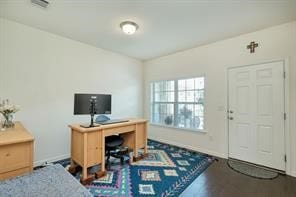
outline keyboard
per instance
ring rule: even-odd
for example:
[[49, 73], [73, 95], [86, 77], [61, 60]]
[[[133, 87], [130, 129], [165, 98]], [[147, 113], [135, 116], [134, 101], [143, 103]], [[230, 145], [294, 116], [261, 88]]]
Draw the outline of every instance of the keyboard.
[[101, 122], [97, 122], [98, 124], [105, 125], [119, 123], [127, 122], [130, 120], [120, 119], [112, 119], [114, 120], [109, 120]]

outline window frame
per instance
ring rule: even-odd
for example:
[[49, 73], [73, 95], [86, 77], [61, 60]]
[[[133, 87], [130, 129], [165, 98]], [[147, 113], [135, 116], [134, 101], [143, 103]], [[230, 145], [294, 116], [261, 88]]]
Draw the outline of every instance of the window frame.
[[[192, 131], [196, 132], [196, 131], [204, 133], [206, 132], [206, 106], [206, 76], [204, 75], [199, 75], [197, 76], [181, 77], [177, 78], [158, 80], [156, 80], [150, 81], [149, 85], [150, 91], [150, 119], [151, 117], [150, 125], [175, 129], [181, 130]], [[179, 113], [178, 112], [178, 104], [196, 104], [196, 102], [178, 102], [178, 95], [179, 91], [178, 86], [178, 81], [181, 80], [193, 79], [196, 78], [203, 78], [204, 80], [204, 86], [203, 93], [204, 91], [203, 111], [203, 129], [199, 129], [182, 127], [175, 126], [176, 119], [174, 117], [174, 120], [173, 125], [169, 125], [158, 123], [153, 122], [153, 118], [152, 116], [154, 113], [154, 105], [155, 103], [160, 104], [173, 104], [174, 106], [174, 116]], [[167, 82], [168, 81], [174, 81], [174, 102], [164, 102], [158, 101], [160, 102], [154, 102], [155, 90], [155, 86], [154, 88], [155, 83], [163, 82]]]

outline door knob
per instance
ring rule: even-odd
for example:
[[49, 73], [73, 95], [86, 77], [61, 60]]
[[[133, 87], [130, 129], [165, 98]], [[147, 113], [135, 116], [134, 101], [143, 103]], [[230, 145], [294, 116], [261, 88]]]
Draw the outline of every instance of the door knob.
[[235, 118], [231, 117], [228, 117], [229, 120], [233, 120]]

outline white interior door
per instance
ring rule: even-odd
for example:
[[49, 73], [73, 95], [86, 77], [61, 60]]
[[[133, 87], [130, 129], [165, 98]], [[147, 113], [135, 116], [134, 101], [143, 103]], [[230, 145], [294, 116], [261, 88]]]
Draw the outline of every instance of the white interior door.
[[228, 78], [228, 97], [229, 107], [228, 111], [229, 121], [229, 157], [281, 170], [285, 171], [285, 148], [284, 109], [284, 65], [282, 61], [229, 69]]

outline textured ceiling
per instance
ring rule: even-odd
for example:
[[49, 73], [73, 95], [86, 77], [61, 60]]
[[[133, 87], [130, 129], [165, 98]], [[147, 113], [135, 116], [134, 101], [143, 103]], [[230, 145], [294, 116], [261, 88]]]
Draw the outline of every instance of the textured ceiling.
[[[29, 0], [0, 0], [0, 16], [53, 33], [76, 40], [142, 60], [150, 59], [190, 48], [261, 29], [271, 26], [291, 21], [296, 19], [296, 0], [231, 0], [193, 0], [189, 1], [183, 0], [128, 0], [130, 1], [120, 0], [47, 0], [51, 3], [47, 9], [40, 8], [31, 4]], [[131, 20], [139, 24], [140, 27], [137, 33], [132, 36], [126, 35], [121, 32], [119, 27], [120, 21]]]

